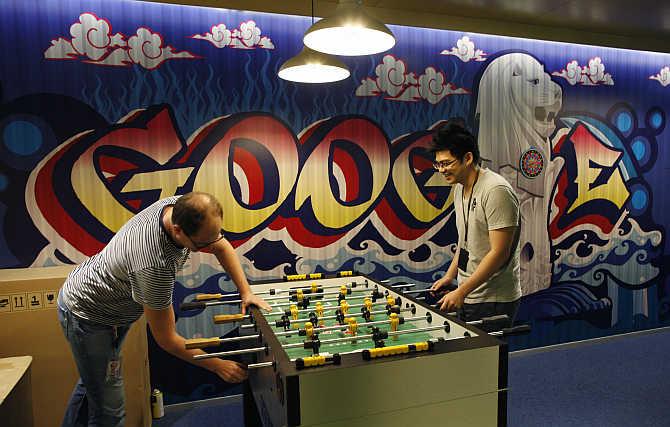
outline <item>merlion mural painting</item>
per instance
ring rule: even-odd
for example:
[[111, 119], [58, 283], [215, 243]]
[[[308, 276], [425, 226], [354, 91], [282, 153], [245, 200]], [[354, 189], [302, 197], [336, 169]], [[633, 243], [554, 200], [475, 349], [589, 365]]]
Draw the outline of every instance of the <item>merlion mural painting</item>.
[[[399, 42], [389, 53], [346, 59], [353, 77], [335, 84], [308, 86], [281, 81], [276, 74], [280, 65], [299, 50], [309, 18], [120, 0], [100, 2], [11, 1], [0, 13], [3, 52], [15, 52], [15, 58], [0, 65], [0, 268], [32, 267], [79, 262], [101, 249], [125, 220], [160, 197], [196, 190], [210, 191], [224, 202], [224, 228], [251, 280], [276, 278], [287, 274], [355, 270], [383, 279], [431, 284], [449, 266], [456, 243], [451, 189], [437, 176], [424, 149], [436, 127], [449, 118], [462, 117], [478, 137], [485, 166], [500, 172], [512, 183], [522, 200], [523, 298], [518, 319], [549, 324], [528, 338], [528, 346], [562, 340], [567, 329], [570, 340], [670, 323], [666, 194], [661, 186], [670, 161], [667, 122], [670, 55], [398, 26], [392, 28]], [[175, 289], [175, 307], [195, 292], [232, 289], [210, 255], [192, 256]], [[190, 330], [198, 316], [182, 313], [177, 327]], [[19, 23], [26, 22], [41, 30], [27, 38]]]
[[503, 175], [513, 186], [519, 198], [522, 217], [522, 225], [520, 242], [522, 261], [520, 265], [522, 289], [524, 296], [549, 287], [551, 280], [550, 239], [547, 231], [549, 199], [557, 171], [560, 167], [551, 161], [551, 149], [549, 138], [556, 129], [555, 121], [562, 107], [562, 89], [551, 77], [537, 60], [528, 54], [510, 53], [494, 59], [487, 65], [479, 84], [476, 112], [478, 123], [478, 141], [483, 165]]

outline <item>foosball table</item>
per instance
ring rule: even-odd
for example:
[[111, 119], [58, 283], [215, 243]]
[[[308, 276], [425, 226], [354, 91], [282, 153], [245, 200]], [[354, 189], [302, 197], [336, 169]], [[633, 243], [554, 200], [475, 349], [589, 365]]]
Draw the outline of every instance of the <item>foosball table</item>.
[[[271, 281], [253, 285], [253, 291], [273, 306], [271, 313], [252, 307], [247, 314], [214, 315], [214, 323], [240, 322], [240, 336], [226, 339], [216, 337], [187, 340], [187, 348], [202, 348], [221, 345], [223, 341], [238, 341], [244, 349], [200, 355], [195, 358], [245, 356], [250, 374], [245, 396], [245, 416], [247, 425], [280, 426], [387, 426], [462, 425], [487, 426], [506, 425], [507, 401], [507, 345], [496, 336], [523, 332], [515, 328], [487, 333], [476, 327], [488, 322], [489, 329], [500, 317], [466, 323], [425, 303], [420, 295], [427, 290], [412, 290], [413, 284], [388, 285], [350, 271], [331, 275], [318, 274], [287, 276], [281, 281]], [[235, 294], [205, 294], [182, 306], [182, 310], [205, 308], [212, 305], [240, 303]]]

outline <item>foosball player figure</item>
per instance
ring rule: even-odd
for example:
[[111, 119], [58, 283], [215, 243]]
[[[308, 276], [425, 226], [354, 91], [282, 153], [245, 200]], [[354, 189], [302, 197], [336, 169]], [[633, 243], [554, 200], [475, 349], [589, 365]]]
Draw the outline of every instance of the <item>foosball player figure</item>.
[[386, 308], [387, 313], [389, 316], [393, 313], [399, 314], [401, 309], [400, 306], [396, 305], [390, 306], [390, 308], [387, 304], [387, 310]]
[[303, 335], [304, 334], [309, 340], [314, 334], [314, 328], [312, 323], [307, 321], [304, 325], [304, 329], [299, 330], [299, 335]]
[[313, 333], [313, 334], [310, 338], [310, 339], [304, 341], [303, 346], [303, 348], [307, 350], [311, 349], [314, 355], [318, 355], [321, 343], [319, 339], [319, 337], [318, 333]]
[[[347, 332], [345, 333], [349, 333], [352, 337], [357, 335], [358, 327], [356, 319], [352, 317], [350, 317], [346, 319], [346, 320], [348, 324]], [[355, 340], [350, 341], [354, 344], [358, 342]]]
[[[391, 313], [390, 316], [390, 327], [393, 332], [397, 331], [400, 321], [400, 319], [397, 313]], [[392, 339], [397, 341], [398, 337], [398, 336], [393, 334]]]
[[302, 289], [297, 289], [295, 292], [295, 294], [291, 295], [290, 299], [293, 301], [300, 303], [301, 302], [306, 298]]
[[293, 303], [290, 307], [291, 314], [291, 318], [294, 322], [291, 322], [291, 328], [293, 329], [297, 329], [299, 328], [299, 324], [295, 321], [299, 319], [298, 307], [294, 304]]
[[[363, 303], [364, 305], [365, 306], [361, 307], [361, 311], [366, 321], [370, 321], [374, 318], [373, 317], [370, 313], [373, 309], [373, 303], [371, 298], [366, 296]], [[366, 313], [364, 312], [368, 312], [368, 318], [365, 318], [364, 314]]]
[[398, 305], [396, 299], [390, 296], [387, 296], [386, 299], [386, 303], [387, 301], [386, 307], [392, 307]]
[[373, 339], [375, 346], [375, 348], [380, 348], [385, 346], [385, 344], [384, 340], [388, 338], [388, 332], [384, 330], [382, 330], [377, 327], [373, 327], [372, 331]]
[[384, 296], [383, 293], [379, 292], [378, 286], [376, 285], [375, 284], [371, 297], [373, 302], [376, 302], [377, 299], [381, 299], [385, 297]]
[[288, 325], [290, 324], [289, 317], [285, 314], [283, 315], [282, 315], [280, 319], [275, 322], [275, 327], [280, 328], [284, 328], [284, 330], [288, 330]]
[[323, 322], [317, 314], [313, 312], [310, 312], [308, 318], [309, 316], [309, 321], [313, 326], [316, 325], [321, 325], [324, 323]]
[[347, 315], [349, 312], [349, 304], [346, 300], [342, 300], [341, 302], [340, 300], [340, 308], [343, 314]]
[[[315, 309], [316, 315], [318, 319], [322, 319], [324, 316], [324, 310], [323, 306], [321, 302], [317, 302], [316, 305]], [[325, 326], [324, 325], [324, 321], [323, 320], [319, 320], [318, 326], [321, 327]]]

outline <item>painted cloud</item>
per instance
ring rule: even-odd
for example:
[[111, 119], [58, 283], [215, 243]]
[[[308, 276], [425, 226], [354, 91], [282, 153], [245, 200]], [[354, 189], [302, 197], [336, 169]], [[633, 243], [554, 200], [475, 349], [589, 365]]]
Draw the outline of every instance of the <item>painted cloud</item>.
[[396, 58], [392, 55], [385, 55], [380, 63], [375, 68], [376, 78], [366, 77], [357, 88], [355, 94], [360, 97], [385, 95], [385, 99], [397, 101], [417, 101], [423, 99], [433, 104], [437, 104], [445, 97], [450, 95], [471, 93], [466, 89], [456, 87], [453, 83], [447, 82], [444, 73], [430, 66], [417, 78], [414, 72], [408, 72], [404, 61]]
[[79, 16], [79, 20], [70, 26], [71, 41], [61, 37], [51, 40], [51, 45], [44, 53], [45, 59], [56, 60], [64, 59], [71, 60], [80, 60], [86, 63], [100, 65], [125, 67], [136, 64], [153, 71], [168, 59], [194, 59], [198, 56], [186, 51], [176, 52], [172, 46], [165, 46], [162, 36], [144, 27], [138, 28], [135, 34], [126, 40], [125, 34], [113, 33], [111, 24], [105, 19], [101, 19], [91, 13], [84, 13]]
[[79, 53], [75, 50], [70, 41], [61, 37], [51, 40], [51, 45], [44, 53], [44, 57], [47, 59], [77, 59]]
[[649, 76], [649, 79], [658, 81], [663, 87], [670, 85], [670, 67], [666, 66], [665, 65], [657, 74]]
[[480, 49], [475, 49], [474, 42], [470, 40], [468, 36], [464, 36], [458, 40], [455, 47], [453, 47], [449, 50], [444, 50], [439, 54], [446, 55], [455, 56], [463, 62], [476, 61], [485, 61], [487, 53]]
[[552, 75], [564, 78], [566, 80], [572, 85], [596, 86], [599, 85], [614, 85], [614, 81], [611, 74], [605, 72], [605, 67], [600, 57], [596, 57], [589, 60], [588, 66], [580, 66], [576, 60], [569, 62], [563, 70], [552, 72]]
[[272, 41], [269, 37], [261, 35], [262, 31], [253, 20], [249, 20], [240, 24], [239, 28], [230, 30], [222, 23], [213, 26], [209, 32], [204, 34], [197, 34], [190, 36], [191, 38], [208, 41], [216, 47], [221, 48], [229, 47], [239, 49], [254, 49], [258, 48], [267, 49], [274, 49], [274, 45]]

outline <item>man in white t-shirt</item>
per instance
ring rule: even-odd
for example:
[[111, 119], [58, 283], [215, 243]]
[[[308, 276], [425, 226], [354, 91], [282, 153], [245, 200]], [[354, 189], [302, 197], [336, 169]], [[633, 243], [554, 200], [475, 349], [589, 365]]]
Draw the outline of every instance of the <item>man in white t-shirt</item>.
[[507, 314], [511, 326], [517, 311], [521, 294], [519, 275], [519, 248], [520, 220], [519, 203], [512, 187], [503, 177], [492, 171], [481, 167], [478, 148], [474, 136], [464, 128], [462, 120], [456, 119], [450, 121], [435, 133], [429, 151], [435, 154], [434, 168], [442, 174], [449, 185], [453, 185], [458, 243], [456, 253], [445, 275], [432, 285], [431, 290], [434, 294], [457, 278], [458, 285], [456, 289], [445, 294], [439, 301], [441, 310], [451, 311], [458, 310], [464, 320], [469, 321], [500, 314]]

